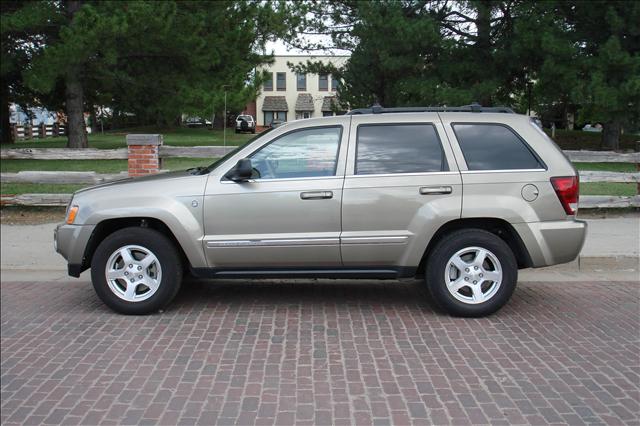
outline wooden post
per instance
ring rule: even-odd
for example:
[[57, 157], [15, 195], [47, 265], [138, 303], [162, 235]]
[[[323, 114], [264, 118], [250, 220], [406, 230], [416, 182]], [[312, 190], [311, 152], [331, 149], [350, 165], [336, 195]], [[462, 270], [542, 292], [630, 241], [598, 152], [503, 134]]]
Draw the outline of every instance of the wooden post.
[[42, 122], [39, 127], [39, 137], [44, 139], [47, 135], [46, 134], [46, 126], [45, 122]]
[[24, 125], [24, 135], [25, 139], [30, 139], [33, 137], [32, 126], [31, 122], [28, 122], [28, 123]]
[[130, 134], [126, 136], [128, 148], [128, 172], [130, 177], [141, 176], [158, 173], [161, 167], [161, 160], [159, 154], [159, 149], [163, 142], [163, 137], [159, 134]]
[[[639, 181], [636, 185], [636, 195], [640, 195], [640, 183]], [[640, 152], [640, 141], [636, 141], [636, 152]], [[638, 162], [636, 162], [636, 170], [640, 172], [640, 159], [639, 157]]]

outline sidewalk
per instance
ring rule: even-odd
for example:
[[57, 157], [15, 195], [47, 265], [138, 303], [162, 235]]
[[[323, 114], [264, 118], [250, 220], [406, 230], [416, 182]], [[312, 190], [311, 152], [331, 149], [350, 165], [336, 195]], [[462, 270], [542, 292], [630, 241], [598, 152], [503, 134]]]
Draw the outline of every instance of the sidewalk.
[[[627, 217], [600, 219], [586, 219], [589, 225], [587, 240], [579, 258], [571, 263], [551, 268], [521, 271], [521, 280], [538, 280], [533, 277], [544, 275], [544, 280], [552, 279], [549, 275], [559, 271], [563, 274], [577, 272], [601, 273], [611, 278], [611, 273], [627, 272], [637, 275], [639, 268], [640, 244], [640, 216], [628, 216]], [[0, 252], [2, 280], [15, 281], [28, 274], [29, 280], [40, 280], [55, 281], [67, 278], [66, 271], [66, 263], [62, 257], [53, 250], [53, 231], [55, 223], [38, 225], [0, 225], [1, 252]], [[88, 280], [88, 270], [80, 278]]]

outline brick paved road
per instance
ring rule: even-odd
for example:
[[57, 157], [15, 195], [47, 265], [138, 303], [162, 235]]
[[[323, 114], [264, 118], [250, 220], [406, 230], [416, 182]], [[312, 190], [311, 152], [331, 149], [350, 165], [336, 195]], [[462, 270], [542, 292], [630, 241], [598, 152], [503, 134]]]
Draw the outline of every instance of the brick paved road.
[[582, 423], [638, 424], [640, 407], [640, 287], [638, 283], [522, 283], [508, 306], [490, 319], [455, 319], [434, 312], [416, 284], [324, 282], [304, 281], [297, 283], [193, 283], [164, 314], [145, 317], [126, 317], [111, 313], [96, 299], [90, 286], [82, 283], [3, 283], [1, 287], [1, 424], [278, 424], [453, 424]]

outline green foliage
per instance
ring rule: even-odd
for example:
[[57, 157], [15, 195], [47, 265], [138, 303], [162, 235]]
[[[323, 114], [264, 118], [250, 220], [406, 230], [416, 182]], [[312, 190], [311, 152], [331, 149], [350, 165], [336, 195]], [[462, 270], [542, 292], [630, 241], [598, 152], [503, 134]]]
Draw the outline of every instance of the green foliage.
[[[297, 15], [291, 11], [294, 5], [283, 1], [173, 1], [132, 0], [128, 1], [49, 1], [26, 3], [23, 7], [2, 8], [3, 44], [2, 76], [17, 69], [21, 80], [18, 85], [35, 92], [41, 103], [52, 109], [60, 108], [60, 96], [50, 100], [49, 95], [60, 91], [71, 76], [80, 81], [84, 90], [85, 110], [91, 112], [96, 105], [112, 108], [116, 120], [135, 114], [137, 123], [174, 124], [183, 113], [206, 116], [222, 112], [226, 90], [228, 109], [239, 110], [254, 96], [259, 82], [252, 73], [256, 66], [271, 59], [263, 54], [266, 41], [283, 34], [294, 24]], [[5, 58], [14, 58], [5, 52], [10, 49], [29, 52], [24, 59], [18, 55], [5, 65]], [[32, 35], [31, 39], [16, 36], [5, 42], [5, 36], [11, 31], [19, 31]]]

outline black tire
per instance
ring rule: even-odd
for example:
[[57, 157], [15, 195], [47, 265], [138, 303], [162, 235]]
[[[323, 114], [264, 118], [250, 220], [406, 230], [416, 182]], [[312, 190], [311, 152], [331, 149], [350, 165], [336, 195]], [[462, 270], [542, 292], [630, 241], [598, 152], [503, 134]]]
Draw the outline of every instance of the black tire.
[[[427, 261], [425, 274], [427, 287], [430, 295], [439, 307], [451, 315], [466, 317], [479, 317], [488, 315], [495, 312], [507, 303], [515, 289], [518, 276], [517, 262], [511, 248], [499, 237], [487, 231], [477, 229], [458, 230], [446, 236], [438, 242], [431, 252]], [[477, 247], [485, 249], [492, 253], [499, 261], [502, 271], [502, 279], [499, 287], [487, 301], [476, 304], [472, 304], [459, 300], [448, 290], [445, 278], [449, 261], [455, 254], [468, 247]], [[459, 293], [472, 291], [470, 286], [460, 290]], [[452, 272], [457, 272], [455, 267]]]
[[256, 132], [256, 131], [255, 127], [254, 127], [251, 132], [253, 134], [257, 133]]
[[[120, 313], [130, 315], [142, 315], [156, 312], [171, 302], [179, 291], [182, 280], [183, 271], [181, 258], [173, 242], [168, 238], [156, 230], [138, 227], [129, 227], [117, 231], [105, 238], [96, 249], [91, 264], [91, 275], [94, 288], [100, 299], [113, 310]], [[134, 245], [141, 246], [153, 253], [160, 263], [162, 274], [159, 285], [155, 293], [145, 300], [136, 302], [130, 302], [119, 297], [110, 289], [105, 273], [107, 262], [112, 254], [118, 249], [128, 245]]]

